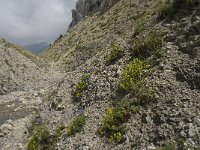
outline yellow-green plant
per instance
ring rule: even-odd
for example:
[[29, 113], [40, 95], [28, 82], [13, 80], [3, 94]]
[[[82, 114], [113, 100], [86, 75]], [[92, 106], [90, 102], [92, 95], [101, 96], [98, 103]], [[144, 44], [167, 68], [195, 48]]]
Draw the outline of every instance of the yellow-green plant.
[[127, 122], [128, 120], [131, 116], [131, 114], [136, 112], [137, 110], [135, 106], [130, 104], [126, 99], [120, 101], [112, 108], [108, 108], [106, 113], [104, 117], [103, 118], [101, 126], [99, 127], [97, 132], [100, 137], [104, 137], [106, 138], [108, 142], [114, 142], [118, 143], [123, 141], [124, 139], [124, 135], [127, 129], [123, 123]]
[[145, 75], [145, 70], [147, 67], [145, 63], [139, 59], [137, 58], [133, 59], [130, 63], [128, 63], [122, 71], [119, 81], [119, 85], [120, 89], [122, 89], [128, 92], [129, 92], [136, 88], [141, 82], [144, 79]]
[[81, 132], [86, 122], [86, 117], [84, 115], [80, 115], [76, 117], [70, 124], [67, 128], [67, 133], [69, 136], [74, 135], [77, 133]]

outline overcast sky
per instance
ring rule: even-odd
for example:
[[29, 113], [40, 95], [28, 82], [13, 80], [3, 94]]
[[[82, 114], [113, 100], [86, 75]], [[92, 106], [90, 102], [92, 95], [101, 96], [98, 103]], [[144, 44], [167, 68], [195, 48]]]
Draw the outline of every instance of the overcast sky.
[[4, 38], [7, 40], [15, 43], [21, 45], [36, 43], [41, 42], [53, 42], [61, 33], [66, 33], [68, 26], [71, 21], [71, 9], [75, 7], [75, 0], [0, 0], [0, 38]]

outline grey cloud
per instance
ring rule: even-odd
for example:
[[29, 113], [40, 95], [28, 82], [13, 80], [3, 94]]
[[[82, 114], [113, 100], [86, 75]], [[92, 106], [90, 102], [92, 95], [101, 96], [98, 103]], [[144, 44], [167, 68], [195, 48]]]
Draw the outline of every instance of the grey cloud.
[[66, 33], [68, 26], [71, 21], [71, 9], [75, 7], [76, 0], [0, 0], [0, 38], [4, 38], [14, 43], [23, 45], [26, 44], [30, 44], [40, 42], [52, 42], [62, 33]]

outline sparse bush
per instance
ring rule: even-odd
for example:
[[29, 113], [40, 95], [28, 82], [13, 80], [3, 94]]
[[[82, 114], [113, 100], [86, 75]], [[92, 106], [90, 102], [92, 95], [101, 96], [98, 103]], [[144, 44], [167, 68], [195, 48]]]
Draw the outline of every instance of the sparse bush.
[[156, 50], [148, 61], [149, 65], [153, 67], [154, 66], [158, 64], [159, 63], [158, 59], [159, 61], [161, 57], [162, 58], [165, 54], [165, 49], [161, 48]]
[[150, 87], [146, 87], [145, 84], [144, 80], [147, 75], [148, 72], [144, 70], [148, 69], [147, 68], [147, 65], [142, 61], [137, 58], [135, 58], [135, 59], [125, 66], [125, 67], [122, 71], [121, 75], [119, 79], [119, 90], [124, 92], [128, 92], [132, 93], [137, 100], [133, 103], [136, 105], [145, 105], [152, 102], [156, 101], [155, 96], [155, 92]]
[[162, 19], [169, 18], [171, 19], [179, 10], [182, 7], [186, 9], [191, 9], [195, 6], [199, 4], [199, 1], [197, 0], [167, 0], [167, 2], [166, 0], [164, 4], [161, 4], [163, 5], [159, 8], [158, 13], [158, 19]]
[[111, 50], [110, 55], [108, 55], [107, 59], [106, 57], [106, 62], [108, 65], [113, 63], [119, 59], [123, 56], [123, 52], [122, 48], [118, 45], [116, 44], [112, 44], [111, 46]]
[[27, 145], [27, 150], [36, 150], [41, 149], [39, 150], [44, 150], [49, 149], [47, 150], [54, 149], [54, 147], [62, 133], [62, 129], [63, 130], [65, 129], [64, 125], [59, 126], [56, 131], [55, 134], [50, 134], [50, 132], [47, 127], [46, 124], [44, 124], [41, 117], [39, 116], [37, 116], [32, 122], [31, 127], [28, 128], [29, 134], [30, 139]]
[[136, 39], [133, 43], [134, 47], [133, 51], [132, 53], [134, 57], [138, 57], [142, 59], [144, 59], [150, 57], [150, 56], [155, 54], [160, 48], [161, 50], [162, 45], [162, 41], [163, 41], [161, 33], [158, 31], [155, 30], [149, 33], [143, 38]]
[[108, 141], [109, 142], [114, 142], [118, 143], [123, 141], [124, 139], [124, 135], [126, 131], [126, 129], [125, 125], [122, 124], [128, 121], [128, 120], [131, 116], [131, 114], [136, 112], [137, 110], [135, 106], [130, 104], [131, 103], [124, 99], [122, 100], [121, 100], [112, 108], [108, 108], [106, 113], [104, 117], [103, 118], [101, 126], [99, 127], [97, 132], [100, 137], [105, 137]]
[[129, 92], [136, 88], [141, 82], [144, 79], [145, 75], [145, 69], [147, 68], [145, 63], [137, 58], [135, 58], [135, 59], [125, 66], [125, 67], [122, 71], [121, 77], [120, 77], [119, 81], [119, 85], [120, 89], [127, 91], [125, 92]]
[[141, 85], [138, 85], [138, 87], [132, 91], [132, 92], [137, 99], [135, 102], [135, 105], [144, 105], [154, 102], [156, 102], [155, 94], [154, 90], [150, 88], [143, 85], [143, 84], [139, 84]]
[[27, 150], [35, 150], [42, 149], [40, 150], [48, 149], [52, 146], [51, 144], [51, 140], [49, 131], [46, 127], [45, 125], [38, 125], [40, 126], [35, 126], [33, 131], [32, 134], [32, 135], [29, 142], [28, 141]]
[[177, 149], [175, 144], [169, 143], [170, 144], [166, 144], [165, 147], [158, 149], [161, 150], [176, 150]]
[[80, 101], [82, 94], [83, 91], [87, 89], [87, 84], [88, 80], [90, 77], [90, 75], [89, 74], [85, 74], [85, 76], [84, 74], [81, 80], [81, 81], [76, 84], [76, 87], [72, 94], [73, 96], [74, 101], [76, 102]]
[[69, 136], [74, 135], [77, 133], [81, 132], [86, 122], [86, 117], [82, 115], [80, 115], [76, 117], [67, 128], [67, 133]]

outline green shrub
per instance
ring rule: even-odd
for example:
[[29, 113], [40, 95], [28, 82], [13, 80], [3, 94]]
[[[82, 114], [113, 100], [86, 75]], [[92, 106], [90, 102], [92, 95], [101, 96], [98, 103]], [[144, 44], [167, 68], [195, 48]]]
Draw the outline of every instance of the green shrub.
[[159, 49], [157, 49], [153, 54], [148, 61], [149, 65], [152, 67], [159, 64], [160, 58], [162, 58], [165, 54], [165, 49], [161, 48]]
[[132, 93], [137, 100], [133, 103], [136, 105], [145, 105], [149, 103], [154, 102], [156, 101], [155, 97], [155, 93], [154, 90], [149, 87], [146, 87], [144, 81], [145, 78], [148, 72], [144, 70], [148, 69], [147, 68], [147, 65], [142, 61], [137, 58], [135, 58], [135, 59], [125, 66], [125, 67], [122, 71], [121, 75], [119, 79], [119, 90], [125, 92], [129, 93], [128, 92]]
[[186, 9], [191, 9], [195, 6], [199, 4], [199, 1], [197, 0], [167, 0], [167, 2], [166, 0], [164, 4], [161, 4], [163, 5], [159, 8], [158, 13], [158, 19], [162, 19], [169, 18], [171, 19], [179, 10], [182, 7]]
[[143, 79], [144, 79], [145, 75], [145, 69], [147, 68], [145, 63], [137, 58], [135, 58], [135, 59], [125, 66], [125, 67], [122, 71], [119, 81], [119, 85], [120, 89], [127, 91], [125, 92], [129, 92], [131, 91], [140, 84]]
[[141, 85], [138, 86], [136, 90], [135, 88], [134, 92], [133, 90], [134, 96], [138, 99], [135, 101], [135, 105], [145, 105], [151, 103], [156, 102], [155, 94], [154, 90], [141, 84]]
[[99, 127], [97, 132], [100, 137], [104, 137], [106, 138], [108, 142], [116, 142], [118, 143], [123, 141], [124, 139], [124, 135], [127, 129], [126, 129], [125, 125], [122, 124], [128, 121], [128, 120], [131, 116], [131, 114], [136, 112], [137, 110], [135, 106], [130, 104], [131, 103], [124, 99], [120, 101], [112, 108], [108, 108], [106, 113], [104, 117], [103, 118], [101, 126]]
[[49, 149], [52, 145], [51, 144], [50, 134], [48, 129], [47, 129], [45, 125], [38, 125], [40, 126], [35, 126], [34, 131], [33, 129], [32, 135], [29, 142], [28, 141], [27, 150], [34, 150], [43, 149], [41, 150], [45, 149]]
[[78, 100], [79, 102], [82, 96], [82, 92], [87, 89], [87, 84], [88, 80], [90, 77], [90, 75], [89, 74], [85, 74], [84, 76], [83, 74], [81, 81], [79, 81], [76, 85], [75, 89], [72, 94], [73, 96], [74, 101], [78, 102]]
[[81, 132], [86, 122], [86, 117], [82, 115], [80, 115], [76, 117], [70, 124], [67, 128], [67, 133], [69, 136], [74, 135], [77, 133]]
[[134, 46], [133, 51], [132, 53], [134, 57], [138, 57], [142, 59], [144, 59], [150, 57], [150, 56], [155, 54], [160, 48], [161, 50], [162, 44], [162, 36], [160, 32], [161, 31], [157, 31], [155, 30], [147, 34], [144, 38], [140, 38], [136, 39], [135, 40], [133, 43]]
[[28, 128], [29, 134], [30, 139], [27, 145], [27, 150], [36, 150], [40, 149], [43, 150], [50, 149], [54, 149], [55, 144], [57, 143], [58, 139], [61, 135], [63, 130], [65, 129], [64, 125], [59, 126], [54, 134], [50, 134], [49, 130], [48, 130], [46, 125], [42, 123], [42, 119], [39, 115], [39, 117], [37, 117], [31, 122], [31, 126]]
[[114, 63], [115, 62], [123, 56], [123, 52], [122, 48], [118, 45], [116, 44], [112, 44], [111, 46], [111, 50], [110, 55], [108, 55], [107, 59], [106, 57], [106, 62], [108, 65]]
[[168, 144], [164, 146], [166, 147], [164, 147], [159, 150], [176, 150], [176, 145], [171, 143]]

